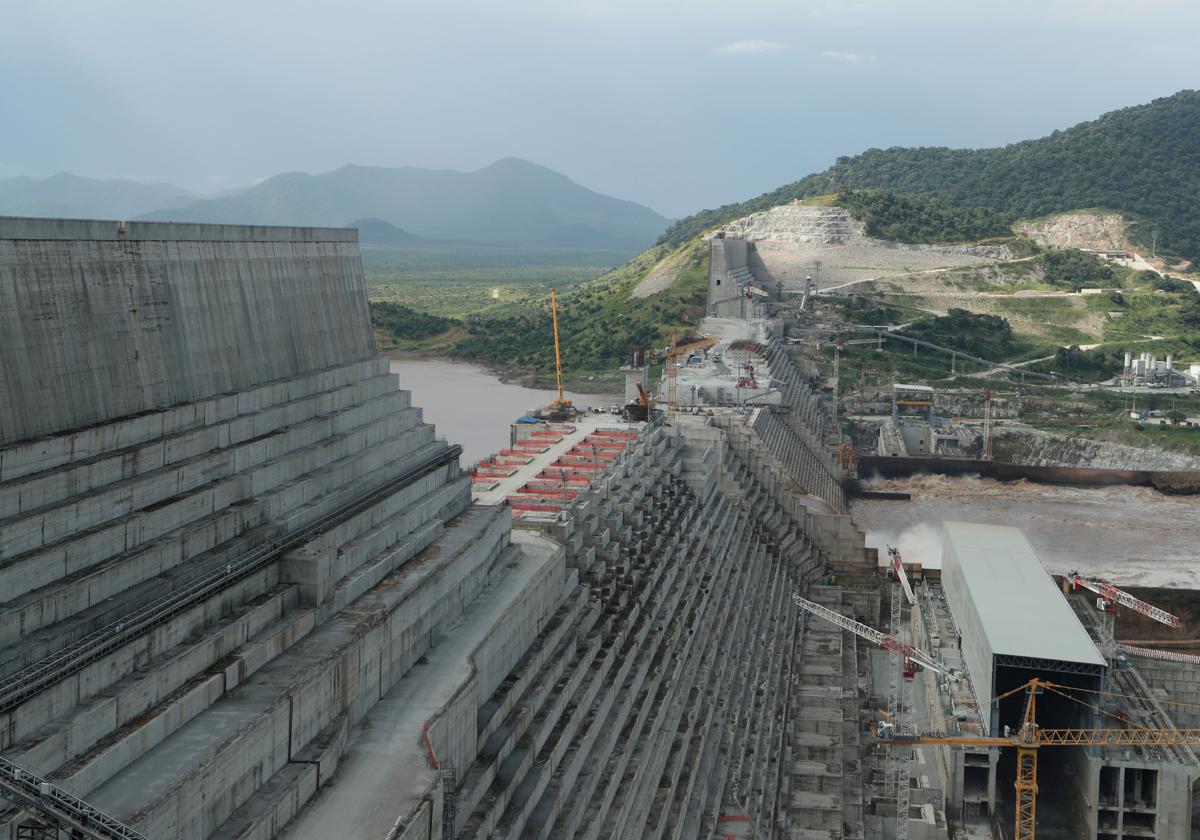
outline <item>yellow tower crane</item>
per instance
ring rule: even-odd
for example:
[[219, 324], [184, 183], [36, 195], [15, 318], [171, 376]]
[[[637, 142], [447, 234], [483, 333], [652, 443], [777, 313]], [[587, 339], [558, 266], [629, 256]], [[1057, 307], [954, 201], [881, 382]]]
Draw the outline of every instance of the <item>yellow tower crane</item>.
[[551, 303], [553, 327], [556, 370], [557, 399], [550, 406], [550, 416], [556, 420], [574, 415], [574, 407], [570, 400], [565, 399], [562, 383], [562, 369], [556, 299], [556, 289], [551, 289]]
[[[1200, 746], [1200, 729], [1139, 727], [1105, 728], [1040, 728], [1036, 722], [1036, 697], [1047, 691], [1081, 703], [1067, 692], [1083, 690], [1035, 678], [992, 699], [988, 706], [1026, 690], [1027, 697], [1021, 723], [1015, 732], [1004, 736], [957, 736], [940, 733], [908, 733], [897, 731], [894, 718], [876, 726], [876, 737], [882, 745], [909, 748], [914, 745], [958, 746], [976, 748], [1017, 747], [1016, 800], [1014, 840], [1035, 840], [1038, 749], [1049, 746], [1158, 746]], [[806, 599], [794, 592], [793, 600], [799, 607], [904, 658], [904, 678], [910, 679], [918, 666], [942, 675], [948, 680], [956, 681], [962, 677], [957, 671], [945, 668], [925, 651]], [[1105, 592], [1103, 596], [1121, 604], [1133, 597], [1114, 588], [1114, 592]], [[903, 567], [898, 553], [892, 551], [894, 568], [903, 576]], [[1092, 587], [1073, 572], [1069, 577], [1076, 586]]]
[[1007, 737], [948, 736], [935, 733], [926, 733], [909, 736], [894, 733], [889, 727], [880, 727], [876, 732], [882, 744], [904, 747], [923, 744], [991, 748], [1016, 747], [1018, 752], [1015, 784], [1016, 807], [1014, 840], [1035, 840], [1037, 791], [1037, 758], [1039, 749], [1048, 746], [1200, 746], [1200, 729], [1179, 729], [1146, 727], [1074, 729], [1070, 728], [1040, 728], [1036, 722], [1036, 698], [1046, 690], [1073, 699], [1066, 692], [1075, 689], [1035, 677], [1028, 682], [994, 698], [993, 703], [1023, 690], [1028, 693], [1021, 724], [1015, 733]]

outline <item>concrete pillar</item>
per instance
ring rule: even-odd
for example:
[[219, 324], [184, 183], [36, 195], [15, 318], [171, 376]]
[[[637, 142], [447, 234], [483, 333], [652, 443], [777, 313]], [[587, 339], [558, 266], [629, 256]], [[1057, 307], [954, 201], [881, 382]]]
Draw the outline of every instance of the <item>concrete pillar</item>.
[[330, 600], [333, 593], [334, 583], [334, 563], [336, 556], [336, 548], [331, 537], [327, 535], [323, 535], [285, 555], [281, 567], [280, 580], [285, 583], [296, 583], [299, 587], [299, 599], [301, 604], [308, 606], [318, 606]]

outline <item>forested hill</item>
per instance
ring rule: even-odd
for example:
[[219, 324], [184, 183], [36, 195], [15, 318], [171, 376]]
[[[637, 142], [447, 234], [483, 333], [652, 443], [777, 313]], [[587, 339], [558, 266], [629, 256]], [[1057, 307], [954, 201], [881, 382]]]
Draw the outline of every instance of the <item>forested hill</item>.
[[1122, 211], [1143, 221], [1132, 230], [1135, 237], [1147, 241], [1156, 230], [1159, 249], [1200, 263], [1200, 125], [1200, 91], [1187, 90], [1143, 105], [1118, 110], [1043, 138], [991, 149], [907, 148], [873, 149], [856, 156], [840, 158], [833, 167], [747, 201], [701, 212], [677, 222], [660, 237], [660, 243], [678, 246], [707, 227], [799, 198], [821, 195], [843, 189], [881, 188], [902, 193], [931, 194], [954, 206], [987, 208], [1015, 217], [1035, 217], [1054, 212], [1088, 208], [1106, 208]]

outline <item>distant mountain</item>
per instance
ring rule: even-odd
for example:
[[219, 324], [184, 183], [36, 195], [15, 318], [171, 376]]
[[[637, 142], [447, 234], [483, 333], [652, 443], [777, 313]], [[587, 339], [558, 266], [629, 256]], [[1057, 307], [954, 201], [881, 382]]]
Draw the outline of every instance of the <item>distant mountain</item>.
[[1042, 138], [991, 149], [908, 148], [872, 149], [857, 156], [839, 158], [833, 167], [750, 200], [699, 213], [675, 223], [659, 240], [667, 244], [680, 245], [707, 227], [797, 199], [848, 189], [880, 188], [902, 193], [932, 195], [954, 206], [986, 208], [1016, 217], [1035, 217], [1061, 211], [1094, 208], [1118, 210], [1143, 220], [1131, 232], [1147, 244], [1156, 232], [1158, 248], [1200, 263], [1200, 114], [1200, 91], [1186, 90], [1144, 105], [1121, 109]]
[[318, 176], [297, 172], [278, 175], [236, 195], [190, 202], [172, 209], [157, 210], [143, 216], [150, 219], [197, 222], [342, 226], [352, 219], [378, 218], [420, 237], [487, 243], [545, 243], [558, 237], [577, 238], [586, 229], [588, 239], [605, 241], [611, 248], [633, 252], [648, 246], [667, 227], [669, 220], [644, 206], [594, 192], [545, 167], [512, 157], [473, 172], [413, 168], [386, 168], [349, 165]]
[[0, 180], [0, 215], [81, 218], [127, 219], [197, 198], [196, 194], [164, 183], [143, 183], [126, 180], [96, 180], [63, 172], [44, 179], [18, 177]]
[[358, 219], [344, 226], [359, 229], [359, 244], [372, 245], [414, 245], [427, 241], [422, 238], [409, 233], [398, 227], [378, 218], [369, 217]]

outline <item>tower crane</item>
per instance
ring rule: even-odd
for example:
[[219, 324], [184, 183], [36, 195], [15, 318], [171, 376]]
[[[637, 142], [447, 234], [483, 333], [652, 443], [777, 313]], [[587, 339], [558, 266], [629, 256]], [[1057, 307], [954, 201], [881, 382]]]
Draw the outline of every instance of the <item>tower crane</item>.
[[551, 306], [553, 326], [556, 370], [557, 399], [551, 403], [549, 415], [553, 419], [563, 419], [574, 415], [574, 408], [572, 402], [565, 399], [562, 384], [562, 370], [556, 300], [556, 290], [551, 288]]
[[[902, 709], [899, 694], [915, 674], [917, 665], [940, 674], [955, 682], [960, 678], [954, 670], [945, 668], [925, 652], [898, 637], [900, 600], [893, 589], [892, 606], [892, 634], [886, 634], [806, 599], [796, 592], [792, 598], [799, 607], [883, 648], [895, 654], [889, 689], [889, 720], [878, 729], [896, 730]], [[903, 840], [907, 837], [907, 821], [909, 785], [908, 760], [902, 758], [885, 764], [885, 790], [887, 795], [896, 794], [897, 837]], [[899, 552], [889, 547], [889, 553], [893, 558], [893, 565], [900, 562]], [[911, 725], [901, 725], [899, 729], [906, 737], [911, 737]], [[897, 671], [899, 662], [903, 662], [904, 683], [898, 679]], [[911, 597], [911, 589], [903, 577], [906, 596]]]
[[1200, 745], [1200, 729], [1186, 729], [1139, 727], [1119, 728], [1042, 728], [1036, 722], [1036, 699], [1045, 691], [1061, 694], [1072, 689], [1037, 677], [1028, 682], [994, 698], [993, 703], [1025, 690], [1027, 697], [1021, 723], [1015, 732], [1001, 737], [952, 736], [941, 733], [921, 733], [910, 735], [895, 732], [892, 727], [883, 726], [877, 727], [877, 736], [881, 743], [903, 747], [914, 745], [935, 745], [986, 748], [1017, 747], [1018, 755], [1015, 785], [1016, 799], [1014, 840], [1035, 840], [1037, 783], [1037, 756], [1040, 748], [1050, 746], [1103, 746], [1108, 747], [1131, 746], [1167, 746]]
[[677, 391], [677, 359], [682, 356], [686, 357], [691, 352], [712, 347], [718, 344], [720, 340], [713, 338], [705, 338], [689, 342], [676, 346], [675, 333], [672, 333], [670, 346], [656, 355], [664, 359], [664, 375], [667, 381], [667, 400], [669, 412], [673, 415], [678, 408]]
[[888, 546], [887, 549], [892, 565], [892, 573], [894, 581], [901, 584], [906, 598], [910, 606], [916, 603], [915, 595], [905, 573], [902, 558], [898, 549], [894, 547]]
[[1092, 581], [1084, 578], [1075, 569], [1066, 575], [1074, 590], [1087, 589], [1099, 595], [1104, 606], [1101, 627], [1101, 646], [1106, 657], [1111, 658], [1116, 654], [1118, 647], [1115, 640], [1114, 626], [1115, 620], [1115, 605], [1121, 605], [1170, 627], [1180, 627], [1181, 621], [1177, 616], [1154, 606], [1108, 583]]
[[840, 627], [882, 648], [902, 655], [905, 666], [905, 677], [910, 679], [916, 674], [916, 665], [944, 676], [953, 682], [960, 679], [958, 672], [943, 666], [927, 653], [891, 634], [887, 634], [806, 599], [797, 593], [793, 593], [793, 600], [799, 607]]

